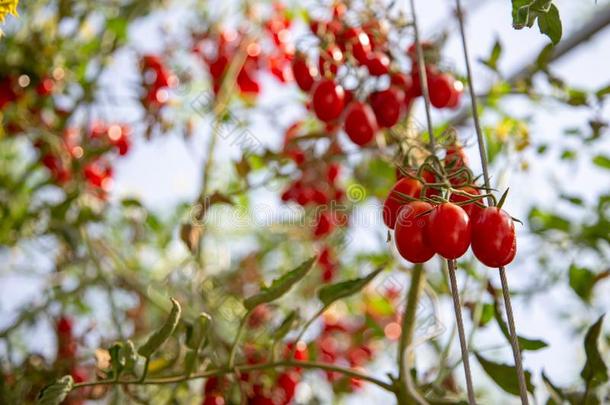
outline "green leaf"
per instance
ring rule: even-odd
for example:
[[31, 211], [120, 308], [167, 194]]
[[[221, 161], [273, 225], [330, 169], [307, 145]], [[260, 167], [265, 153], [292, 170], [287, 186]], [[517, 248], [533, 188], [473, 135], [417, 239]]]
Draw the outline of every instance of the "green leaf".
[[107, 20], [106, 27], [107, 32], [111, 32], [119, 43], [123, 43], [127, 38], [128, 20], [122, 17], [119, 17]]
[[484, 303], [482, 306], [481, 315], [479, 323], [479, 326], [484, 326], [488, 324], [494, 317], [494, 305], [489, 303]]
[[530, 18], [530, 8], [533, 4], [535, 0], [512, 0], [512, 9], [513, 29], [520, 29], [524, 28], [527, 24]]
[[538, 15], [538, 24], [540, 32], [548, 36], [551, 40], [555, 46], [560, 40], [562, 36], [562, 25], [558, 9], [555, 5], [551, 4], [548, 12]]
[[170, 314], [162, 327], [153, 333], [143, 345], [138, 349], [138, 353], [144, 357], [148, 358], [172, 335], [178, 324], [181, 313], [181, 308], [179, 303], [171, 297], [172, 307]]
[[248, 311], [263, 303], [271, 302], [279, 298], [289, 291], [291, 287], [303, 278], [309, 271], [312, 267], [317, 257], [312, 257], [294, 269], [283, 275], [279, 278], [272, 281], [271, 285], [262, 289], [259, 293], [244, 300], [244, 306]]
[[602, 100], [606, 96], [610, 94], [610, 85], [607, 85], [597, 91], [595, 94], [598, 99], [598, 100]]
[[366, 276], [364, 277], [345, 281], [321, 287], [318, 293], [318, 297], [325, 307], [327, 307], [334, 302], [338, 300], [354, 294], [360, 291], [382, 271], [385, 266], [381, 266]]
[[[519, 336], [516, 337], [518, 341], [520, 350], [522, 351], [526, 350], [530, 351], [534, 351], [542, 349], [548, 347], [548, 345], [545, 341], [538, 339], [531, 339]], [[511, 342], [510, 338], [510, 334], [507, 326], [503, 319], [497, 302], [494, 305], [494, 316], [503, 334], [509, 343]]]
[[588, 95], [585, 91], [577, 89], [572, 88], [567, 90], [567, 98], [566, 102], [572, 106], [584, 106], [588, 105]]
[[549, 391], [550, 397], [546, 405], [558, 405], [563, 404], [566, 399], [565, 395], [562, 389], [559, 388], [553, 384], [542, 370], [542, 378], [543, 382]]
[[528, 216], [529, 225], [532, 230], [537, 233], [543, 233], [553, 229], [567, 233], [571, 230], [571, 223], [566, 219], [550, 212], [543, 211], [537, 208], [533, 208], [530, 212]]
[[569, 285], [580, 298], [585, 302], [589, 302], [596, 282], [596, 278], [594, 273], [590, 270], [586, 268], [577, 266], [574, 264], [572, 264], [569, 269]]
[[297, 318], [297, 312], [293, 310], [286, 316], [278, 328], [274, 331], [273, 336], [273, 341], [278, 341], [282, 339], [291, 331], [292, 327], [295, 322]]
[[[488, 376], [501, 388], [508, 393], [517, 396], [519, 395], [519, 388], [517, 375], [515, 367], [503, 364], [495, 363], [485, 359], [478, 353], [474, 353], [477, 359]], [[527, 390], [533, 394], [534, 388], [531, 382], [531, 374], [529, 371], [525, 371], [525, 377]]]
[[593, 158], [592, 162], [596, 165], [602, 168], [606, 169], [610, 169], [610, 157], [602, 155], [598, 155]]
[[602, 327], [604, 315], [602, 315], [595, 324], [590, 327], [586, 334], [584, 342], [584, 346], [587, 358], [584, 368], [581, 372], [581, 376], [589, 387], [593, 388], [605, 383], [608, 381], [608, 372], [607, 367], [603, 360], [598, 347], [598, 342]]
[[194, 350], [198, 350], [203, 343], [206, 337], [208, 328], [211, 321], [211, 317], [206, 313], [201, 313], [193, 323], [192, 325], [187, 325], [186, 334], [186, 345], [190, 348]]
[[37, 405], [58, 405], [62, 403], [72, 389], [74, 382], [72, 376], [66, 375], [57, 380], [52, 384], [44, 388], [39, 394], [37, 401]]
[[502, 45], [499, 39], [496, 38], [490, 55], [487, 59], [483, 59], [480, 61], [494, 71], [498, 71], [498, 67], [497, 65], [502, 52]]

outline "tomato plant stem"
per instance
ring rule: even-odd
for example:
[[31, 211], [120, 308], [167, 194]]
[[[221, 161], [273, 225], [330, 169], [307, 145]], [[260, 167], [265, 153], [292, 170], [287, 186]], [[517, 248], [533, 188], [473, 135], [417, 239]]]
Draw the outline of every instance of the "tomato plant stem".
[[179, 383], [191, 380], [200, 379], [230, 374], [236, 371], [243, 372], [285, 367], [296, 367], [308, 369], [316, 369], [337, 372], [347, 376], [364, 380], [372, 383], [387, 391], [393, 392], [394, 388], [391, 384], [371, 376], [352, 369], [338, 366], [331, 364], [307, 361], [280, 361], [276, 362], [251, 365], [247, 364], [233, 366], [233, 370], [226, 368], [211, 370], [200, 373], [189, 375], [180, 375], [152, 378], [141, 381], [137, 379], [121, 380], [117, 381], [111, 380], [104, 380], [79, 383], [74, 385], [73, 390], [90, 386], [115, 385], [150, 385], [173, 384]]
[[410, 373], [410, 355], [413, 349], [411, 346], [413, 339], [418, 304], [425, 281], [425, 276], [423, 264], [416, 264], [413, 269], [411, 276], [411, 281], [402, 318], [401, 333], [398, 351], [399, 387], [397, 394], [398, 402], [407, 404], [416, 403], [426, 403], [420, 397], [413, 385]]
[[244, 316], [241, 320], [238, 329], [233, 343], [231, 347], [230, 352], [228, 363], [228, 368], [232, 370], [235, 361], [236, 351], [240, 341], [243, 334], [244, 328], [249, 317], [252, 311], [253, 310], [249, 310]]
[[424, 101], [428, 131], [429, 133], [429, 141], [431, 152], [432, 154], [434, 150], [435, 142], [432, 122], [431, 115], [430, 100], [426, 70], [423, 50], [420, 39], [415, 6], [415, 0], [410, 0], [410, 5], [412, 13], [412, 18], [416, 48], [420, 84]]

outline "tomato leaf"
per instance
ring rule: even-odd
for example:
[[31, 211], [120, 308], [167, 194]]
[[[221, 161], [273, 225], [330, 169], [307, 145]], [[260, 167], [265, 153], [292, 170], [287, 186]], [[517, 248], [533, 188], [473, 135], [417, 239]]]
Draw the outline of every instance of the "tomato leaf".
[[163, 326], [152, 334], [148, 339], [138, 350], [138, 354], [144, 357], [150, 357], [173, 333], [179, 321], [181, 313], [181, 306], [175, 299], [171, 298], [172, 308], [170, 313]]
[[[518, 343], [521, 351], [527, 350], [530, 351], [534, 351], [542, 349], [548, 347], [548, 345], [545, 341], [538, 339], [531, 339], [519, 336], [517, 336]], [[494, 305], [494, 315], [497, 322], [503, 334], [510, 344], [510, 334], [507, 326], [503, 319], [499, 309], [497, 301]]]
[[602, 155], [598, 155], [593, 158], [593, 163], [598, 166], [605, 169], [610, 169], [610, 157]]
[[273, 335], [273, 339], [276, 341], [283, 339], [290, 331], [297, 318], [297, 311], [291, 311], [284, 319], [282, 322], [274, 332]]
[[527, 24], [530, 18], [530, 8], [534, 1], [535, 0], [512, 0], [512, 7], [513, 29], [520, 29], [524, 28]]
[[502, 52], [502, 45], [499, 39], [500, 38], [496, 38], [491, 53], [487, 59], [480, 59], [480, 62], [487, 66], [492, 70], [498, 72], [498, 62]]
[[536, 233], [544, 233], [551, 230], [555, 230], [567, 233], [571, 230], [571, 223], [566, 219], [550, 212], [543, 211], [534, 207], [530, 212], [528, 216], [529, 227]]
[[596, 278], [594, 273], [590, 270], [586, 268], [577, 266], [574, 264], [572, 264], [569, 269], [569, 284], [573, 291], [585, 302], [589, 302], [596, 282]]
[[562, 25], [558, 9], [555, 5], [551, 4], [548, 12], [538, 15], [538, 25], [540, 32], [548, 36], [553, 44], [556, 45], [560, 40], [562, 36]]
[[[474, 353], [477, 359], [488, 376], [501, 388], [508, 393], [517, 396], [519, 395], [519, 388], [517, 375], [515, 367], [504, 364], [495, 363], [488, 360], [483, 357], [478, 353]], [[525, 377], [527, 390], [533, 394], [534, 388], [531, 382], [531, 374], [529, 371], [525, 371]]]
[[610, 94], [610, 85], [607, 85], [599, 89], [595, 94], [599, 101], [603, 100], [606, 96]]
[[600, 353], [598, 346], [598, 341], [602, 330], [602, 326], [604, 315], [602, 315], [587, 331], [584, 342], [584, 346], [587, 358], [584, 368], [581, 372], [581, 376], [588, 386], [593, 388], [605, 383], [608, 381], [608, 372], [607, 367]]
[[74, 382], [72, 376], [66, 375], [57, 380], [53, 383], [42, 390], [39, 394], [37, 401], [37, 405], [59, 405], [64, 401], [68, 394], [72, 389]]
[[271, 285], [262, 289], [259, 293], [244, 300], [244, 306], [247, 310], [251, 310], [261, 304], [271, 302], [279, 298], [289, 291], [291, 287], [303, 278], [310, 270], [316, 260], [316, 257], [312, 257], [294, 269], [283, 275], [279, 278], [272, 281]]
[[334, 302], [338, 300], [354, 294], [360, 291], [382, 271], [385, 266], [381, 266], [366, 276], [364, 277], [340, 282], [322, 287], [318, 292], [318, 297], [325, 307], [327, 307]]
[[542, 370], [542, 379], [550, 395], [549, 402], [547, 402], [547, 405], [562, 404], [567, 399], [562, 389], [554, 385]]
[[558, 8], [554, 5], [552, 0], [512, 0], [512, 10], [513, 28], [518, 30], [527, 27], [532, 27], [537, 20], [540, 32], [548, 36], [553, 44], [557, 44], [560, 40], [562, 36], [562, 25]]

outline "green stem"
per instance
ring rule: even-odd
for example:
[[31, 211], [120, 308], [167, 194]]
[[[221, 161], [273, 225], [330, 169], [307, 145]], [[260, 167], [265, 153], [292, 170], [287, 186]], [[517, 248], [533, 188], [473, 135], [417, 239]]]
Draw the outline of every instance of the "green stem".
[[236, 352], [237, 346], [238, 346], [242, 336], [246, 322], [253, 310], [249, 310], [244, 316], [241, 321], [234, 341], [231, 347], [228, 364], [228, 368], [232, 370], [235, 360]]
[[330, 364], [306, 361], [287, 361], [259, 364], [250, 365], [250, 364], [237, 365], [232, 368], [225, 368], [207, 371], [189, 376], [181, 375], [153, 378], [146, 380], [135, 379], [115, 381], [111, 380], [106, 380], [78, 383], [74, 385], [73, 389], [77, 389], [90, 386], [115, 385], [156, 385], [180, 383], [186, 381], [230, 374], [236, 370], [240, 372], [245, 372], [275, 368], [286, 367], [297, 367], [307, 369], [317, 369], [336, 372], [340, 373], [346, 376], [365, 380], [374, 384], [388, 391], [393, 392], [394, 388], [392, 384], [355, 370]]
[[408, 356], [413, 339], [417, 308], [423, 286], [425, 279], [424, 269], [422, 264], [416, 264], [413, 269], [410, 287], [408, 293], [402, 320], [401, 333], [398, 350], [398, 364], [399, 374], [397, 395], [398, 403], [403, 404], [408, 404], [417, 403], [419, 395], [412, 386], [411, 382], [410, 371], [408, 365], [409, 361]]
[[[150, 357], [146, 357], [145, 360], [143, 371], [141, 376], [138, 380], [138, 383], [143, 384], [146, 379], [148, 372], [149, 365], [150, 361]], [[118, 383], [118, 382], [119, 381], [115, 382]]]
[[297, 348], [297, 343], [301, 340], [305, 333], [314, 321], [323, 314], [323, 313], [327, 308], [328, 307], [324, 306], [319, 310], [306, 322], [301, 331], [294, 341], [293, 347], [292, 347], [290, 355], [290, 358], [294, 358], [295, 353]]

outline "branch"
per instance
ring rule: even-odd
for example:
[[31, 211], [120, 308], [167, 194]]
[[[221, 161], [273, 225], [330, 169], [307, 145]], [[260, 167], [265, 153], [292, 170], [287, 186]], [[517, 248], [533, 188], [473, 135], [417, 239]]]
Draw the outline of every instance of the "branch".
[[233, 369], [225, 368], [207, 371], [189, 376], [182, 375], [154, 378], [141, 381], [137, 379], [121, 380], [116, 381], [112, 380], [106, 380], [78, 383], [74, 385], [73, 390], [85, 387], [93, 386], [114, 385], [158, 385], [179, 383], [191, 380], [208, 378], [214, 376], [220, 376], [234, 373], [236, 370], [240, 372], [245, 372], [283, 367], [296, 367], [308, 369], [318, 369], [342, 373], [347, 376], [368, 381], [390, 392], [394, 392], [394, 388], [391, 384], [371, 376], [352, 369], [323, 363], [304, 361], [278, 361], [278, 362], [250, 365], [235, 365]]
[[[610, 25], [610, 5], [606, 5], [594, 14], [590, 20], [583, 24], [581, 28], [555, 46], [546, 60], [548, 64], [557, 61], [575, 49], [584, 42], [587, 41]], [[529, 63], [522, 67], [507, 78], [508, 83], [513, 84], [521, 80], [538, 72], [541, 68], [534, 63]], [[464, 108], [455, 116], [449, 121], [449, 126], [463, 126], [471, 114], [470, 108]]]

